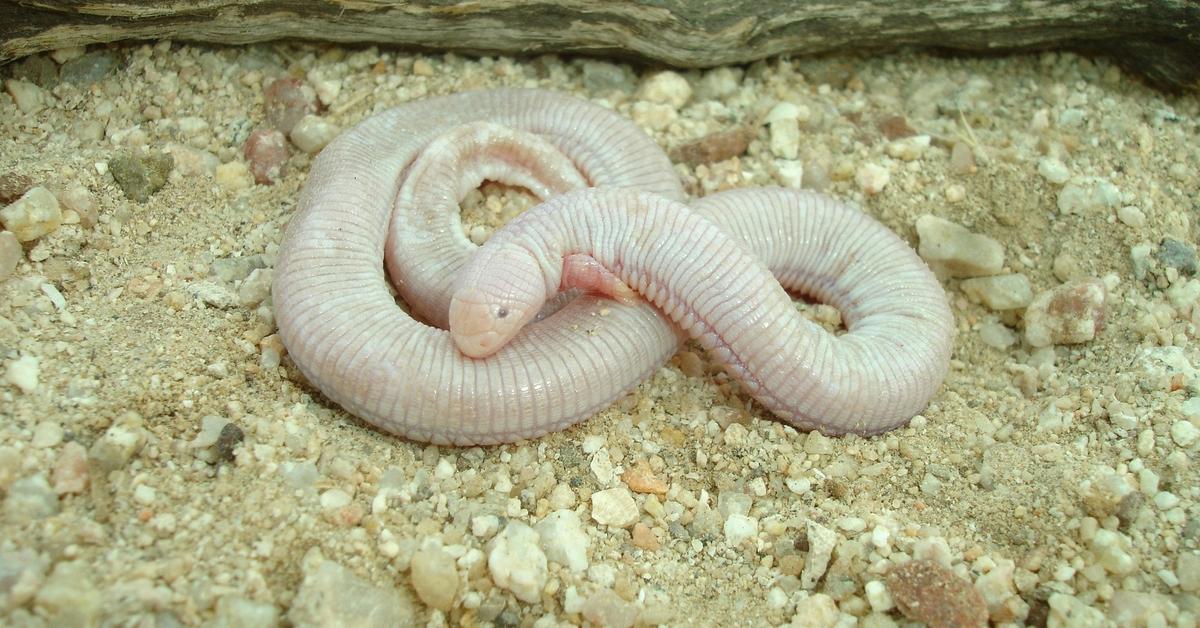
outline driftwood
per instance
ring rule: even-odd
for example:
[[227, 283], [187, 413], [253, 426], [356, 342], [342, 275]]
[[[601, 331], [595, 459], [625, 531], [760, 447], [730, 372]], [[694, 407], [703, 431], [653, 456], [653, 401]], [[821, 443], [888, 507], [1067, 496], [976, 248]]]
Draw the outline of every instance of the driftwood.
[[1047, 2], [956, 0], [917, 3], [912, 0], [658, 0], [650, 3], [627, 0], [420, 0], [115, 0], [65, 1], [0, 0], [0, 61], [62, 47], [112, 41], [162, 39], [229, 44], [288, 39], [387, 44], [433, 50], [517, 54], [559, 52], [619, 56], [687, 68], [742, 63], [784, 53], [801, 55], [843, 50], [884, 50], [910, 46], [984, 53], [1060, 49], [1105, 54], [1153, 84], [1166, 89], [1200, 91], [1200, 4], [1193, 0], [1054, 0]]

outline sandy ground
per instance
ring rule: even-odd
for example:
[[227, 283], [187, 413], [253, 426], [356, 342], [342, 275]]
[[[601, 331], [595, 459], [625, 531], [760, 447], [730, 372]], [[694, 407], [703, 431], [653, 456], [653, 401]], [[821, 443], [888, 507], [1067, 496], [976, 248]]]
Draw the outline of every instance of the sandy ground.
[[[1064, 55], [975, 60], [904, 56], [778, 61], [669, 76], [600, 61], [423, 56], [331, 47], [201, 48], [166, 44], [57, 53], [0, 68], [8, 82], [0, 100], [0, 189], [44, 187], [56, 196], [63, 225], [21, 245], [19, 262], [0, 288], [0, 622], [9, 625], [366, 625], [701, 624], [902, 625], [923, 617], [908, 601], [1002, 623], [1067, 625], [1194, 625], [1200, 612], [1199, 374], [1200, 281], [1194, 280], [1200, 181], [1200, 103], [1149, 90], [1108, 63]], [[807, 436], [770, 419], [697, 350], [686, 351], [613, 407], [563, 433], [501, 447], [459, 449], [404, 442], [345, 413], [307, 385], [286, 356], [279, 363], [266, 278], [312, 159], [295, 145], [275, 184], [253, 184], [241, 150], [265, 114], [264, 88], [283, 75], [297, 78], [320, 97], [319, 119], [343, 129], [374, 112], [424, 96], [492, 86], [539, 86], [590, 98], [634, 119], [665, 148], [744, 124], [753, 138], [745, 154], [711, 164], [676, 166], [692, 194], [748, 185], [803, 183], [857, 203], [916, 246], [918, 216], [935, 214], [1003, 245], [1003, 274], [1022, 273], [1036, 294], [1091, 277], [1105, 285], [1104, 326], [1092, 340], [1037, 349], [1024, 341], [1023, 305], [999, 312], [974, 302], [958, 277], [942, 281], [959, 325], [950, 375], [928, 409], [909, 426], [873, 439]], [[141, 202], [114, 179], [116, 157], [142, 149], [175, 155], [164, 185]], [[518, 193], [489, 189], [472, 202], [497, 216]], [[933, 562], [934, 582], [895, 576], [913, 558]]]

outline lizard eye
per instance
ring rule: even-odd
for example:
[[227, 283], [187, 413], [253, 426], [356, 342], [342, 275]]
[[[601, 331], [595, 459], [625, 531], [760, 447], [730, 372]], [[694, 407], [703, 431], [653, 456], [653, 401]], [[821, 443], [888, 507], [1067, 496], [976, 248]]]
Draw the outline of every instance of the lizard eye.
[[496, 318], [502, 319], [507, 317], [509, 313], [508, 309], [504, 307], [499, 307], [496, 311]]

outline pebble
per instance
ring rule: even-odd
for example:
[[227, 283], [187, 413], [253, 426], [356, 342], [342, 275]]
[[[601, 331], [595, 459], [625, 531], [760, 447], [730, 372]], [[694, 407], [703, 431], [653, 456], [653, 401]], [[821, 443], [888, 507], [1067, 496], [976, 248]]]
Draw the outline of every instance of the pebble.
[[3, 505], [4, 514], [11, 520], [19, 522], [27, 522], [51, 516], [59, 512], [59, 506], [58, 495], [51, 487], [44, 475], [40, 474], [30, 476], [16, 480], [8, 489]]
[[249, 163], [249, 169], [257, 184], [271, 185], [282, 176], [288, 156], [288, 150], [285, 134], [277, 129], [259, 128], [252, 132], [246, 141], [243, 150], [243, 156]]
[[1170, 432], [1172, 440], [1180, 447], [1185, 448], [1189, 448], [1200, 440], [1200, 428], [1197, 428], [1190, 420], [1182, 419], [1175, 422], [1172, 426]]
[[639, 96], [643, 99], [655, 103], [671, 105], [675, 109], [681, 108], [692, 97], [692, 89], [686, 78], [674, 71], [661, 71], [644, 80], [639, 91]]
[[896, 606], [904, 616], [911, 620], [924, 623], [932, 628], [986, 626], [988, 621], [988, 610], [983, 598], [972, 584], [936, 562], [927, 560], [912, 560], [892, 567], [885, 578], [888, 591]]
[[878, 121], [877, 126], [880, 131], [888, 141], [900, 139], [917, 135], [917, 131], [910, 125], [905, 117], [901, 115], [885, 115]]
[[170, 154], [159, 152], [120, 153], [108, 161], [108, 168], [118, 186], [129, 199], [139, 202], [145, 202], [166, 184], [168, 176], [173, 167], [174, 159]]
[[980, 339], [987, 345], [994, 348], [1004, 350], [1014, 345], [1018, 338], [1017, 334], [1006, 326], [996, 321], [989, 321], [980, 325], [979, 330]]
[[587, 90], [595, 95], [615, 91], [625, 94], [632, 91], [633, 75], [626, 68], [610, 62], [598, 60], [583, 60], [582, 65], [582, 83]]
[[40, 186], [31, 188], [17, 200], [0, 211], [0, 224], [22, 242], [29, 242], [52, 232], [62, 224], [62, 212], [58, 201], [54, 194], [45, 188]]
[[895, 607], [894, 602], [891, 597], [884, 582], [880, 580], [872, 580], [867, 582], [864, 588], [866, 598], [873, 611], [880, 613], [886, 613]]
[[[798, 628], [819, 628], [840, 626], [839, 620], [840, 614], [836, 602], [830, 595], [823, 593], [815, 593], [804, 598], [797, 602], [790, 626]], [[854, 625], [851, 623], [843, 625]]]
[[215, 445], [215, 450], [219, 460], [234, 461], [236, 448], [244, 439], [244, 431], [237, 425], [231, 422], [225, 424], [221, 429]]
[[1069, 282], [1041, 293], [1031, 303], [1025, 311], [1025, 339], [1032, 347], [1043, 347], [1051, 345], [1076, 344], [1091, 341], [1103, 326], [1107, 296], [1105, 284], [1099, 278]]
[[1121, 207], [1117, 211], [1117, 216], [1120, 221], [1127, 226], [1136, 229], [1145, 226], [1146, 220], [1145, 213], [1138, 207], [1129, 205]]
[[1066, 626], [1088, 628], [1106, 626], [1104, 614], [1098, 609], [1079, 599], [1074, 596], [1062, 593], [1053, 593], [1047, 601], [1049, 609], [1047, 626]]
[[672, 148], [670, 154], [672, 161], [684, 163], [690, 166], [695, 166], [720, 162], [745, 153], [753, 137], [752, 133], [745, 127], [738, 126], [732, 129], [717, 131], [693, 140], [683, 143]]
[[22, 356], [9, 363], [5, 375], [5, 382], [17, 388], [24, 394], [30, 394], [37, 390], [39, 383], [39, 359], [33, 356]]
[[211, 274], [224, 282], [231, 284], [245, 279], [253, 270], [267, 267], [263, 255], [251, 255], [240, 257], [220, 258], [213, 261], [210, 266]]
[[42, 88], [33, 83], [19, 79], [9, 79], [4, 81], [5, 90], [12, 98], [18, 109], [23, 113], [30, 114], [38, 112], [48, 104], [50, 97]]
[[488, 556], [488, 567], [494, 583], [498, 586], [508, 590], [521, 601], [532, 603], [540, 601], [542, 591], [548, 579], [547, 557], [539, 547], [539, 534], [527, 525], [518, 521], [511, 521], [495, 538]]
[[1169, 268], [1174, 268], [1183, 274], [1192, 275], [1197, 272], [1197, 256], [1195, 248], [1190, 244], [1171, 238], [1165, 238], [1161, 243], [1156, 254], [1161, 264]]
[[215, 614], [210, 628], [247, 628], [253, 626], [279, 626], [279, 611], [273, 604], [249, 599], [239, 595], [229, 594], [223, 596], [217, 601]]
[[782, 102], [775, 105], [768, 113], [765, 119], [769, 132], [769, 148], [773, 155], [779, 158], [793, 160], [797, 158], [799, 153], [800, 133], [800, 119], [809, 117], [807, 107], [788, 102]]
[[1022, 274], [1009, 274], [986, 277], [981, 277], [966, 279], [961, 282], [960, 286], [965, 295], [974, 302], [981, 303], [986, 307], [994, 311], [1021, 309], [1029, 305], [1033, 298], [1032, 289], [1028, 278]]
[[583, 617], [596, 626], [603, 626], [609, 628], [630, 628], [638, 619], [638, 610], [636, 606], [626, 601], [609, 589], [601, 589], [588, 597], [580, 609]]
[[1200, 552], [1194, 551], [1181, 550], [1178, 555], [1176, 565], [1175, 573], [1179, 583], [1179, 587], [1184, 591], [1190, 593], [1200, 593]]
[[925, 152], [931, 144], [931, 136], [927, 135], [916, 135], [894, 140], [886, 145], [884, 151], [888, 156], [906, 161], [914, 161], [920, 158]]
[[427, 547], [416, 552], [410, 561], [411, 581], [419, 599], [428, 606], [445, 612], [451, 610], [458, 588], [458, 575], [454, 558], [439, 547]]
[[591, 516], [597, 523], [618, 528], [627, 528], [638, 520], [638, 508], [629, 491], [626, 487], [617, 487], [593, 493], [592, 500]]
[[273, 269], [265, 268], [258, 268], [251, 271], [249, 275], [238, 288], [238, 301], [242, 306], [252, 308], [257, 306], [270, 296]]
[[829, 561], [837, 542], [837, 533], [810, 519], [806, 523], [806, 535], [808, 547], [803, 570], [800, 577], [801, 585], [804, 589], [812, 590], [827, 570]]
[[254, 181], [249, 168], [245, 163], [237, 161], [222, 164], [216, 168], [214, 180], [220, 187], [228, 192], [235, 192], [247, 189], [253, 185]]
[[340, 128], [323, 118], [310, 114], [300, 119], [294, 126], [289, 134], [291, 141], [304, 152], [314, 154], [321, 150], [340, 133]]
[[85, 228], [93, 228], [98, 221], [99, 216], [95, 200], [91, 192], [85, 187], [79, 184], [70, 184], [68, 187], [58, 193], [57, 198], [63, 210], [75, 212], [79, 219], [79, 224]]
[[633, 492], [646, 494], [666, 495], [668, 488], [668, 484], [656, 475], [644, 461], [639, 461], [626, 470], [620, 477]]
[[31, 189], [34, 185], [33, 179], [24, 175], [13, 173], [6, 173], [0, 176], [0, 205], [6, 205], [15, 201]]
[[1130, 573], [1135, 568], [1137, 563], [1133, 556], [1126, 549], [1129, 545], [1129, 541], [1119, 532], [1101, 528], [1096, 531], [1091, 541], [1091, 547], [1097, 561], [1108, 572], [1119, 575]]
[[70, 60], [64, 63], [60, 70], [61, 79], [66, 82], [81, 86], [91, 85], [107, 77], [117, 69], [118, 60], [114, 54], [105, 50], [99, 50]]
[[549, 560], [566, 567], [572, 572], [578, 573], [586, 570], [589, 566], [588, 551], [591, 542], [583, 528], [579, 515], [570, 509], [561, 509], [552, 512], [536, 524], [535, 528], [539, 536], [541, 548]]
[[1063, 185], [1070, 179], [1071, 175], [1070, 171], [1058, 158], [1052, 157], [1046, 157], [1039, 160], [1037, 164], [1037, 172], [1046, 180], [1056, 185]]
[[880, 193], [888, 184], [890, 180], [890, 175], [888, 171], [885, 167], [874, 164], [864, 164], [855, 171], [855, 180], [861, 190], [868, 195], [874, 195]]
[[109, 427], [101, 438], [95, 441], [89, 451], [89, 462], [96, 465], [102, 472], [106, 472], [121, 468], [139, 451], [145, 442], [145, 437], [141, 429], [128, 427], [120, 423]]
[[979, 277], [999, 274], [1003, 267], [1004, 251], [1000, 243], [987, 236], [973, 233], [960, 225], [926, 213], [917, 219], [916, 226], [919, 238], [919, 254], [928, 264], [944, 271], [953, 277]]
[[104, 598], [102, 594], [95, 586], [90, 576], [92, 568], [85, 560], [62, 562], [58, 563], [51, 574], [38, 590], [34, 602], [39, 614], [43, 616], [50, 626], [90, 626], [99, 625], [99, 618]]
[[1120, 203], [1121, 197], [1119, 189], [1107, 180], [1095, 177], [1084, 177], [1078, 176], [1071, 179], [1059, 193], [1057, 201], [1058, 208], [1062, 214], [1075, 214], [1094, 213], [1116, 207]]
[[219, 158], [209, 151], [177, 143], [172, 143], [165, 146], [164, 151], [172, 156], [175, 170], [179, 174], [185, 176], [214, 176], [217, 168], [220, 164]]
[[353, 626], [367, 628], [385, 628], [414, 624], [417, 619], [411, 601], [397, 590], [378, 587], [335, 562], [324, 559], [315, 569], [307, 570], [303, 581], [294, 595], [292, 605], [287, 614], [287, 619], [298, 628], [315, 628], [325, 626]]
[[650, 527], [640, 522], [634, 524], [631, 532], [631, 536], [633, 545], [642, 549], [650, 551], [654, 551], [661, 548], [661, 543], [658, 538]]
[[778, 160], [774, 165], [774, 173], [781, 185], [792, 188], [800, 188], [803, 186], [805, 170], [803, 165], [800, 161], [790, 160]]
[[44, 449], [58, 446], [62, 442], [64, 435], [64, 430], [58, 423], [51, 421], [42, 421], [35, 426], [31, 445], [36, 448]]
[[739, 514], [732, 514], [725, 520], [723, 529], [727, 543], [735, 548], [748, 539], [756, 537], [759, 531], [759, 521], [755, 518]]
[[51, 482], [54, 490], [57, 495], [82, 493], [89, 479], [88, 460], [87, 450], [80, 443], [72, 441], [65, 444], [54, 462], [51, 473]]
[[950, 171], [954, 174], [958, 175], [973, 174], [978, 170], [973, 149], [966, 142], [956, 142], [951, 149]]
[[273, 81], [264, 91], [264, 96], [266, 111], [266, 122], [268, 126], [284, 135], [290, 134], [299, 121], [306, 116], [317, 112], [317, 96], [314, 89], [299, 79], [292, 77], [285, 77]]

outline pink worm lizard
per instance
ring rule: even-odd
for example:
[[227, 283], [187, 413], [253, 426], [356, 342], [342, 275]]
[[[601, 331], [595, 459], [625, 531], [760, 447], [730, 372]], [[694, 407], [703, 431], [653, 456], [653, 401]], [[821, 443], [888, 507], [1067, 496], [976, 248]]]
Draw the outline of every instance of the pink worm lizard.
[[[669, 162], [653, 142], [621, 117], [583, 101], [534, 90], [499, 90], [420, 101], [370, 118], [342, 135], [320, 154], [281, 247], [273, 293], [280, 333], [295, 363], [328, 397], [379, 428], [416, 440], [461, 444], [502, 443], [561, 429], [596, 412], [661, 365], [681, 340], [666, 314], [705, 346], [773, 413], [803, 429], [870, 434], [894, 428], [922, 409], [945, 376], [954, 325], [938, 281], [902, 240], [859, 211], [813, 194], [780, 189], [727, 192], [699, 200], [688, 210]], [[547, 201], [498, 232], [475, 255], [458, 222], [457, 202], [485, 178], [521, 186]], [[797, 314], [782, 285], [842, 308], [849, 333], [836, 338]], [[548, 295], [572, 286], [590, 288], [634, 302], [628, 305], [585, 294], [532, 326]], [[418, 322], [400, 307], [387, 289], [381, 260], [416, 315], [455, 334]], [[589, 185], [608, 189], [563, 194]], [[631, 286], [651, 301], [632, 298]]]

